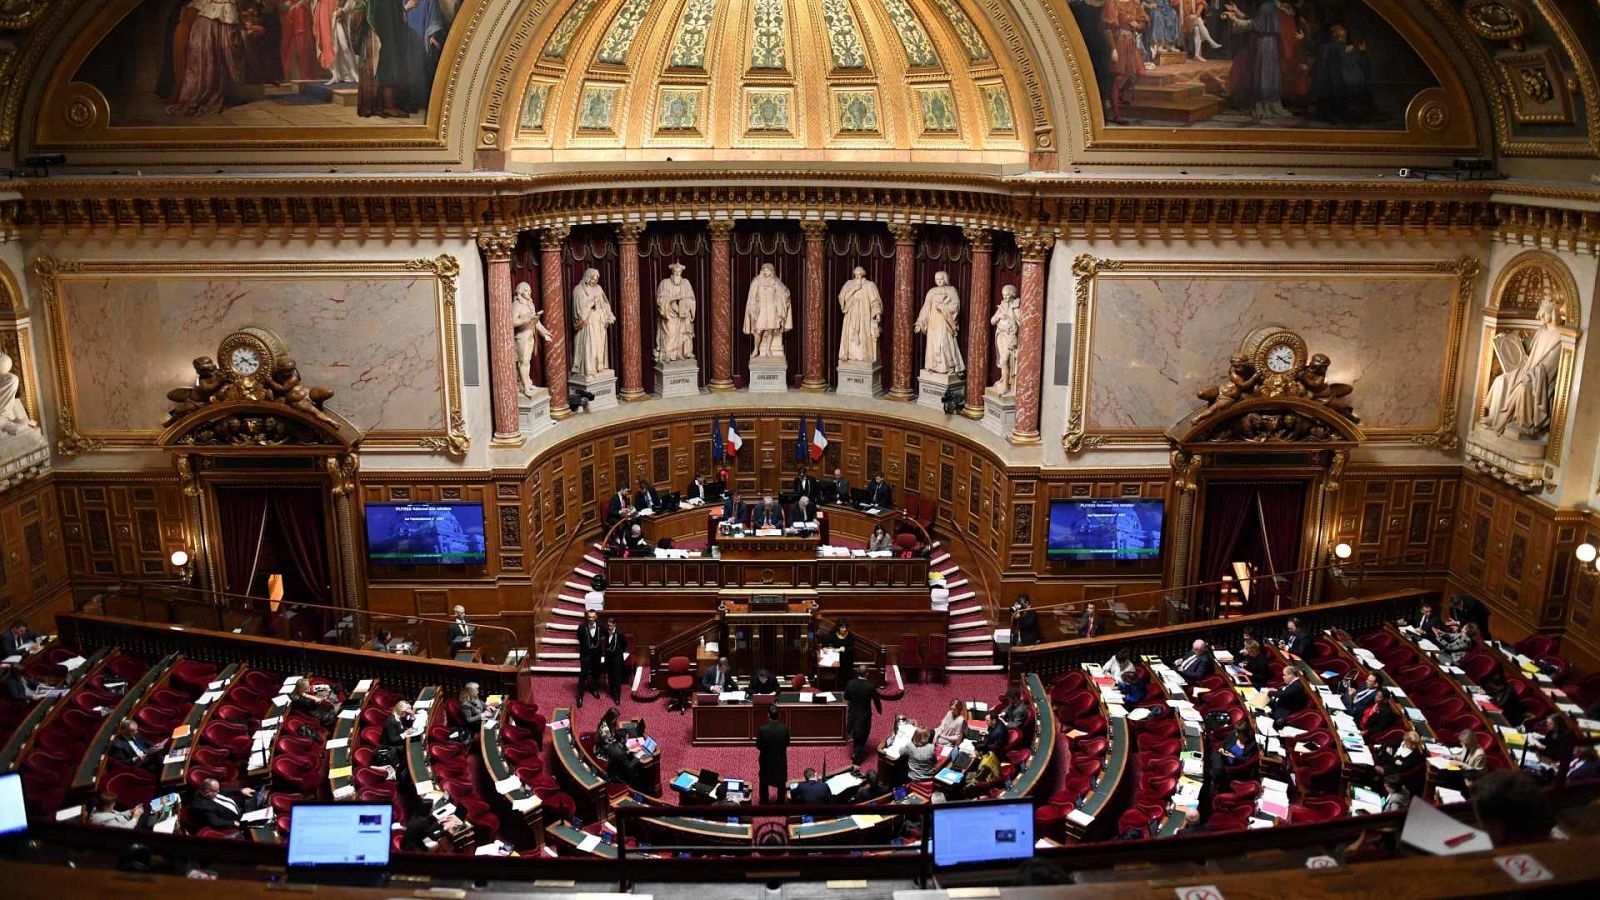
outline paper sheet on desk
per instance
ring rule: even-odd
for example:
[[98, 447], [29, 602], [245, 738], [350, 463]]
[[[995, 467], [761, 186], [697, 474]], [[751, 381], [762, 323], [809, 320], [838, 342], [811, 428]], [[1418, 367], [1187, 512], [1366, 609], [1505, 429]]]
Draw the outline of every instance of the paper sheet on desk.
[[522, 789], [523, 785], [518, 776], [514, 774], [494, 783], [494, 788], [498, 794], [505, 795], [513, 792]]
[[597, 835], [587, 835], [578, 843], [577, 848], [580, 852], [592, 852], [601, 842], [601, 838]]
[[855, 814], [850, 817], [858, 829], [866, 829], [884, 821], [885, 817], [880, 815], [862, 814]]
[[348, 747], [349, 743], [349, 738], [337, 738], [328, 740], [325, 744], [325, 749], [332, 750]]
[[1457, 855], [1493, 849], [1492, 841], [1484, 831], [1464, 824], [1420, 799], [1414, 799], [1408, 808], [1401, 836], [1402, 841], [1426, 852], [1438, 855]]
[[541, 799], [532, 793], [522, 798], [513, 800], [511, 805], [514, 811], [521, 813], [529, 812], [541, 805]]
[[837, 795], [856, 788], [864, 782], [852, 772], [847, 771], [827, 779], [826, 784], [832, 794]]
[[371, 689], [373, 683], [373, 679], [364, 679], [359, 681], [354, 690], [357, 693], [365, 692]]
[[243, 823], [263, 823], [269, 821], [272, 817], [274, 811], [270, 806], [241, 815], [239, 820]]

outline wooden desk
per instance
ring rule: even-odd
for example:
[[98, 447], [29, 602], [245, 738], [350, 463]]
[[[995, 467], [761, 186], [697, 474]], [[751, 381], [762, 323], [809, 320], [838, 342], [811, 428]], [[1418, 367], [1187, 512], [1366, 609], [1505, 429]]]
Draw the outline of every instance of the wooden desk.
[[[759, 727], [768, 721], [766, 706], [744, 701], [732, 703], [702, 703], [697, 701], [692, 706], [693, 734], [692, 742], [697, 745], [753, 745]], [[791, 743], [800, 745], [843, 743], [846, 739], [845, 731], [846, 705], [841, 698], [832, 703], [809, 703], [800, 701], [798, 693], [777, 694], [778, 719], [791, 728]]]
[[130, 717], [156, 685], [164, 683], [171, 668], [182, 657], [174, 652], [149, 668], [138, 680], [129, 686], [124, 695], [104, 721], [81, 758], [70, 785], [69, 804], [76, 798], [88, 799], [88, 793], [97, 787], [104, 771], [110, 744], [121, 722]]
[[[35, 737], [51, 724], [67, 706], [67, 694], [37, 701], [26, 716], [15, 728], [0, 750], [0, 772], [11, 771], [15, 763], [31, 745]], [[109, 657], [118, 652], [115, 648], [103, 647], [86, 657], [86, 662], [67, 675], [62, 686], [70, 690], [81, 680], [100, 673]]]
[[[181, 737], [173, 737], [167, 750], [168, 755], [179, 750], [186, 751], [183, 759], [176, 762], [164, 762], [160, 777], [160, 785], [165, 788], [174, 788], [182, 785], [190, 763], [189, 754], [198, 739], [198, 735], [210, 718], [211, 711], [221, 704], [220, 698], [214, 702], [202, 702], [211, 689], [207, 689], [190, 709], [182, 724], [188, 727], [188, 732]], [[222, 684], [217, 693], [224, 693], [244, 668], [235, 662], [217, 674], [210, 684]]]

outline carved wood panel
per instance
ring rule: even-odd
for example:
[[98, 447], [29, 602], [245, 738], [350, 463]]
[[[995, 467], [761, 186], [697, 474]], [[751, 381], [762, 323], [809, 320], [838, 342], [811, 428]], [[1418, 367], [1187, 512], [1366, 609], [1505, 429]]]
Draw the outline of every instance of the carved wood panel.
[[193, 550], [185, 530], [182, 498], [176, 474], [166, 478], [144, 474], [135, 476], [97, 475], [92, 482], [56, 476], [55, 493], [61, 509], [61, 540], [67, 572], [107, 578], [167, 579], [169, 554], [178, 549]]

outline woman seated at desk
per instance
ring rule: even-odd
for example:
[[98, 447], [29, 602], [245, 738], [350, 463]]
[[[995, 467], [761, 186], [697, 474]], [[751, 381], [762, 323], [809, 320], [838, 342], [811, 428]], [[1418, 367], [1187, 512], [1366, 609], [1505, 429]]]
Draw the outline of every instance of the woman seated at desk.
[[1259, 756], [1259, 749], [1252, 726], [1247, 722], [1241, 722], [1233, 730], [1232, 734], [1224, 740], [1219, 751], [1228, 771], [1232, 773], [1255, 763]]
[[891, 537], [881, 524], [875, 526], [868, 540], [868, 552], [889, 551], [893, 549]]
[[952, 701], [944, 717], [935, 730], [934, 737], [935, 743], [950, 746], [959, 746], [964, 739], [967, 726], [967, 709], [965, 704], [960, 698]]

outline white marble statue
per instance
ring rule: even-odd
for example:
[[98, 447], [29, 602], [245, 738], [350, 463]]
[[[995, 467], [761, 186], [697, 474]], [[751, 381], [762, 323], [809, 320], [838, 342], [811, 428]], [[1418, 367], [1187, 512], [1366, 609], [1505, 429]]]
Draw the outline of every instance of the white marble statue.
[[594, 376], [611, 369], [606, 331], [616, 320], [599, 280], [598, 270], [589, 267], [585, 272], [581, 281], [573, 289], [572, 298], [574, 329], [571, 371], [573, 375]]
[[531, 377], [532, 356], [538, 337], [548, 342], [553, 337], [542, 321], [541, 313], [534, 304], [530, 283], [520, 282], [515, 287], [511, 305], [512, 324], [514, 329], [518, 387], [524, 396], [533, 396], [534, 387]]
[[784, 357], [783, 334], [793, 327], [789, 290], [777, 276], [772, 263], [765, 263], [750, 284], [742, 332], [755, 338], [755, 347], [752, 357]]
[[993, 386], [999, 389], [1002, 396], [1014, 395], [1020, 326], [1020, 295], [1015, 285], [1002, 285], [1000, 301], [990, 322], [994, 327], [994, 353], [1000, 376]]
[[939, 374], [957, 374], [966, 370], [958, 341], [960, 300], [956, 289], [950, 285], [947, 272], [935, 272], [935, 285], [926, 293], [924, 304], [914, 325], [915, 331], [926, 335], [927, 339], [923, 370]]
[[1562, 335], [1557, 326], [1558, 307], [1554, 300], [1545, 299], [1536, 311], [1540, 326], [1528, 336], [1515, 332], [1505, 332], [1495, 337], [1495, 353], [1502, 362], [1503, 371], [1493, 380], [1485, 402], [1481, 423], [1500, 434], [1515, 425], [1516, 436], [1523, 439], [1536, 439], [1548, 434], [1562, 346]]
[[880, 327], [883, 310], [883, 301], [875, 283], [867, 278], [865, 269], [857, 265], [853, 271], [853, 277], [842, 286], [838, 298], [843, 314], [838, 361], [876, 363], [878, 358]]
[[7, 435], [14, 435], [26, 430], [37, 430], [39, 426], [29, 416], [20, 395], [21, 382], [19, 377], [12, 371], [14, 363], [9, 355], [0, 350], [0, 431]]
[[660, 282], [656, 292], [656, 302], [659, 318], [655, 358], [661, 362], [694, 359], [694, 332], [696, 316], [696, 299], [691, 284], [681, 276], [686, 266], [674, 261], [669, 267], [671, 275]]

